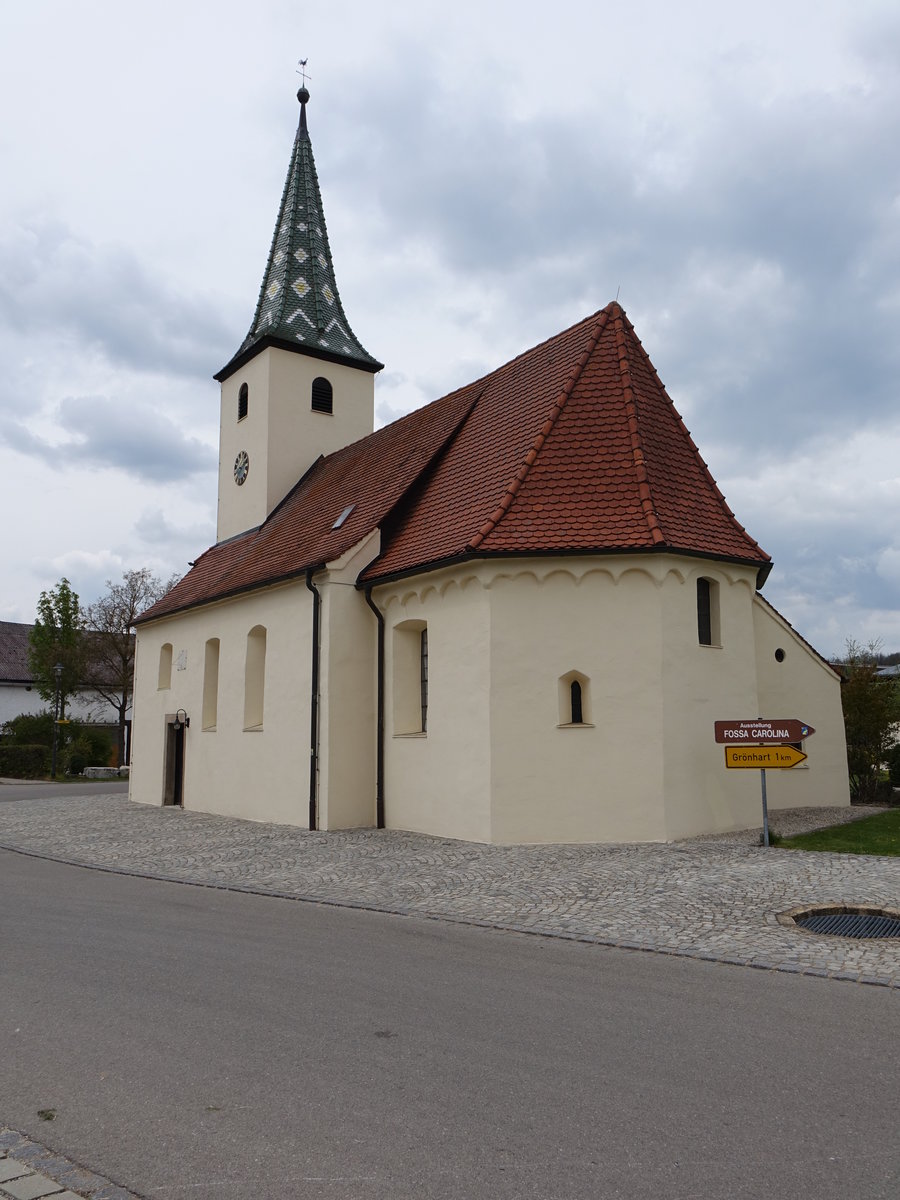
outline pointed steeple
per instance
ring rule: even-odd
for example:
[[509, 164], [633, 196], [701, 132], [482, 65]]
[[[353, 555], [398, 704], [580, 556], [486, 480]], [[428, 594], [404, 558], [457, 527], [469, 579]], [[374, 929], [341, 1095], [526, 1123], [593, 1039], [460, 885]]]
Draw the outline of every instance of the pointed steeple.
[[302, 108], [269, 256], [251, 328], [233, 359], [215, 377], [222, 381], [266, 343], [376, 372], [384, 366], [366, 351], [352, 331], [343, 310], [336, 283], [306, 116], [309, 91], [303, 85], [296, 95]]

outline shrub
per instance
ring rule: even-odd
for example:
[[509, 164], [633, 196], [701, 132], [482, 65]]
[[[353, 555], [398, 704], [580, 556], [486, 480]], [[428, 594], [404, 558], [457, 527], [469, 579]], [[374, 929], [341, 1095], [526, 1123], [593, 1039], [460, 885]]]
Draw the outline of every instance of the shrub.
[[19, 746], [30, 746], [39, 745], [51, 747], [53, 739], [54, 715], [49, 709], [36, 713], [23, 713], [9, 720], [3, 728], [4, 743]]
[[890, 782], [893, 787], [900, 787], [900, 744], [896, 744], [887, 754], [886, 759], [889, 774]]
[[112, 752], [112, 740], [108, 730], [79, 725], [74, 730], [74, 736], [67, 746], [63, 758], [66, 772], [71, 775], [81, 775], [87, 766], [98, 766], [107, 765]]
[[40, 778], [49, 774], [50, 764], [50, 750], [44, 745], [19, 745], [1, 744], [0, 749], [0, 775], [12, 778]]

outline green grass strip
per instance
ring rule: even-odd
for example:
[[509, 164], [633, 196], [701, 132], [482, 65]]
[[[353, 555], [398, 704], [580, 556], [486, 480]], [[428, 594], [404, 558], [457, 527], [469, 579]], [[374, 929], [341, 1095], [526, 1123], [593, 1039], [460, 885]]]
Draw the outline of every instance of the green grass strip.
[[845, 824], [790, 837], [779, 838], [777, 844], [783, 848], [870, 855], [900, 856], [900, 807], [890, 811]]

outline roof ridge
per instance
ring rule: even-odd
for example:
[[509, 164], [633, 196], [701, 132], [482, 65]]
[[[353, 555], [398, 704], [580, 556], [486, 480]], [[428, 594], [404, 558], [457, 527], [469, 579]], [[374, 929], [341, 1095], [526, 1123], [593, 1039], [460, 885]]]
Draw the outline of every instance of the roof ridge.
[[497, 526], [511, 506], [523, 483], [595, 349], [611, 315], [613, 305], [608, 305], [598, 313], [599, 318], [585, 349], [568, 376], [553, 404], [547, 417], [515, 474], [508, 484], [496, 509], [465, 547], [467, 551], [475, 551]]
[[658, 518], [644, 458], [643, 440], [641, 436], [636, 403], [627, 351], [624, 322], [628, 320], [619, 305], [614, 324], [618, 356], [618, 366], [623, 389], [633, 461], [641, 506], [653, 542], [659, 544], [667, 541]]
[[659, 384], [688, 443], [701, 468], [708, 483], [725, 511], [737, 527], [771, 565], [771, 556], [767, 554], [739, 520], [733, 512], [686, 425], [683, 418], [671, 399], [651, 359], [633, 325], [623, 310], [622, 315], [630, 333], [645, 364]]

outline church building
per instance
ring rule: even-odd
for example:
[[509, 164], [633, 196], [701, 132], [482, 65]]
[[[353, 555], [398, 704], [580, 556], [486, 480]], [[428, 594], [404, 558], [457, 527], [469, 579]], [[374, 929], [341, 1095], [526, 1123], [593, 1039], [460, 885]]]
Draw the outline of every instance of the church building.
[[217, 540], [173, 589], [139, 619], [137, 639], [131, 799], [325, 830], [377, 826], [483, 842], [514, 843], [669, 840], [760, 823], [760, 772], [728, 768], [713, 731], [716, 720], [797, 718], [816, 730], [802, 745], [806, 762], [768, 775], [769, 808], [849, 803], [839, 678], [761, 595], [771, 559], [731, 513], [621, 306], [615, 301], [485, 376], [374, 432], [374, 376], [382, 368], [349, 327], [337, 289], [306, 118], [309, 92], [303, 87], [298, 129], [251, 332], [216, 377], [221, 386]]

